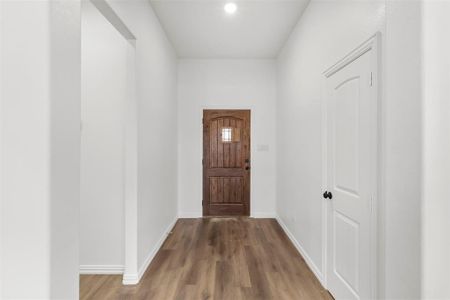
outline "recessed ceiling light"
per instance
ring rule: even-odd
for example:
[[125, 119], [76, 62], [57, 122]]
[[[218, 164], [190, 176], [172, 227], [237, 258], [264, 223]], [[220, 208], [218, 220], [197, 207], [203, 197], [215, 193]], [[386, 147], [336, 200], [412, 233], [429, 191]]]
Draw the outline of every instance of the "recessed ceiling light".
[[233, 14], [235, 13], [237, 9], [237, 5], [235, 3], [229, 2], [231, 3], [227, 3], [224, 7], [225, 12], [229, 14]]

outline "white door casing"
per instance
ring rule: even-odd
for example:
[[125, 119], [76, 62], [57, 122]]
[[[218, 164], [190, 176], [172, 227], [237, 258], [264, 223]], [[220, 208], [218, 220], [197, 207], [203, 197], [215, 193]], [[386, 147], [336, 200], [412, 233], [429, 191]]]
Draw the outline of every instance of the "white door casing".
[[324, 107], [326, 111], [325, 126], [325, 149], [324, 158], [326, 162], [325, 173], [326, 189], [333, 197], [326, 200], [326, 236], [325, 271], [327, 288], [336, 299], [372, 299], [376, 297], [376, 211], [373, 205], [377, 195], [377, 118], [378, 105], [376, 81], [378, 58], [376, 43], [378, 36], [374, 36], [335, 65], [326, 71]]

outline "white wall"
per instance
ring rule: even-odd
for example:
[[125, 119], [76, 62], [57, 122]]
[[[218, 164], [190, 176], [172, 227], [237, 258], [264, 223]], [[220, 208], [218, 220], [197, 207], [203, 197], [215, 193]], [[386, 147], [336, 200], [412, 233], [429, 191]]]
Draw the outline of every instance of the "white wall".
[[[0, 270], [4, 269], [3, 268], [3, 232], [3, 222], [1, 221], [3, 217], [3, 209], [4, 196], [3, 179], [4, 173], [2, 170], [4, 170], [3, 151], [3, 117], [3, 79], [4, 73], [0, 70]], [[0, 65], [3, 65], [3, 33], [0, 29]], [[3, 275], [0, 271], [0, 299], [2, 298], [3, 292]], [[0, 27], [3, 28], [3, 4], [0, 3]]]
[[[273, 217], [275, 213], [275, 127], [276, 95], [275, 62], [270, 60], [199, 60], [181, 59], [178, 66], [178, 196], [179, 214], [183, 217], [198, 217], [202, 215], [202, 119], [203, 109], [251, 109], [251, 215], [257, 217]], [[268, 151], [258, 151], [259, 145], [268, 145]]]
[[124, 135], [125, 101], [134, 101], [128, 97], [127, 78], [127, 48], [132, 46], [125, 39], [101, 13], [89, 1], [82, 3], [82, 90], [81, 113], [82, 126], [81, 149], [80, 228], [80, 266], [81, 272], [122, 271], [124, 263], [124, 163]]
[[450, 186], [449, 182], [450, 176], [450, 90], [450, 38], [448, 34], [450, 27], [450, 3], [443, 1], [428, 1], [424, 2], [424, 18], [423, 22], [424, 30], [424, 100], [423, 104], [424, 130], [424, 162], [423, 185], [424, 183], [422, 210], [423, 221], [422, 260], [422, 295], [423, 299], [450, 299], [450, 286], [449, 282], [450, 274], [450, 236], [449, 232], [450, 224], [450, 202], [448, 198], [450, 194]]
[[[107, 1], [136, 38], [135, 64], [136, 68], [136, 95], [138, 103], [138, 192], [137, 215], [137, 272], [141, 275], [171, 225], [177, 216], [177, 131], [176, 80], [177, 74], [176, 55], [148, 1], [134, 0], [127, 1], [113, 0]], [[125, 274], [133, 277], [139, 274]]]
[[322, 71], [377, 31], [382, 31], [382, 73], [383, 99], [381, 105], [382, 116], [381, 123], [382, 192], [380, 202], [382, 215], [379, 240], [379, 297], [390, 299], [415, 299], [420, 297], [421, 257], [421, 227], [420, 216], [421, 194], [421, 150], [422, 146], [421, 99], [421, 46], [422, 40], [421, 17], [422, 11], [419, 1], [329, 1], [313, 0], [305, 12], [279, 59], [278, 114], [278, 213], [301, 245], [319, 274], [323, 267], [321, 233], [321, 167], [320, 80]]
[[1, 39], [2, 51], [1, 61], [2, 161], [2, 199], [1, 223], [2, 267], [0, 271], [0, 279], [3, 288], [0, 298], [11, 299], [78, 299], [78, 223], [79, 189], [80, 39], [80, 1], [1, 1], [2, 9]]
[[420, 1], [404, 1], [388, 0], [386, 8], [386, 39], [384, 51], [385, 63], [384, 97], [382, 110], [383, 118], [383, 133], [384, 137], [382, 141], [384, 161], [383, 183], [384, 187], [383, 192], [385, 207], [384, 233], [385, 237], [384, 252], [385, 261], [384, 268], [384, 283], [385, 297], [389, 299], [420, 299], [421, 255], [421, 202], [422, 186], [421, 182], [422, 172], [422, 92], [422, 10]]
[[278, 59], [277, 138], [277, 170], [278, 174], [277, 191], [277, 210], [280, 217], [305, 251], [319, 276], [323, 277], [322, 242], [322, 134], [321, 85], [324, 77], [321, 73], [378, 31], [384, 32], [384, 2], [376, 1], [317, 1], [313, 0], [307, 8]]

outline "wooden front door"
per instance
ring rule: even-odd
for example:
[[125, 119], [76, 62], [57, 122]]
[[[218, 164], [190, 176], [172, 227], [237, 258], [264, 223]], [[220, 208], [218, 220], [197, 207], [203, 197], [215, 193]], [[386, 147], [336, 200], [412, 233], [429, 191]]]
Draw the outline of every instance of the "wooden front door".
[[234, 215], [249, 216], [250, 212], [250, 110], [204, 110], [203, 115], [203, 216], [230, 216]]

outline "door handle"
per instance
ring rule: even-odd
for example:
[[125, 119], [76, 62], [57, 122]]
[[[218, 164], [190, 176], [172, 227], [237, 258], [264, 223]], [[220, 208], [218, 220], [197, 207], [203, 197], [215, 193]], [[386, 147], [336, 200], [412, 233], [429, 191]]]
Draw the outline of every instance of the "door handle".
[[328, 199], [332, 199], [333, 196], [331, 192], [325, 191], [323, 195], [323, 198], [327, 199], [328, 197]]
[[246, 165], [245, 170], [250, 170], [250, 159], [245, 159], [245, 163]]

